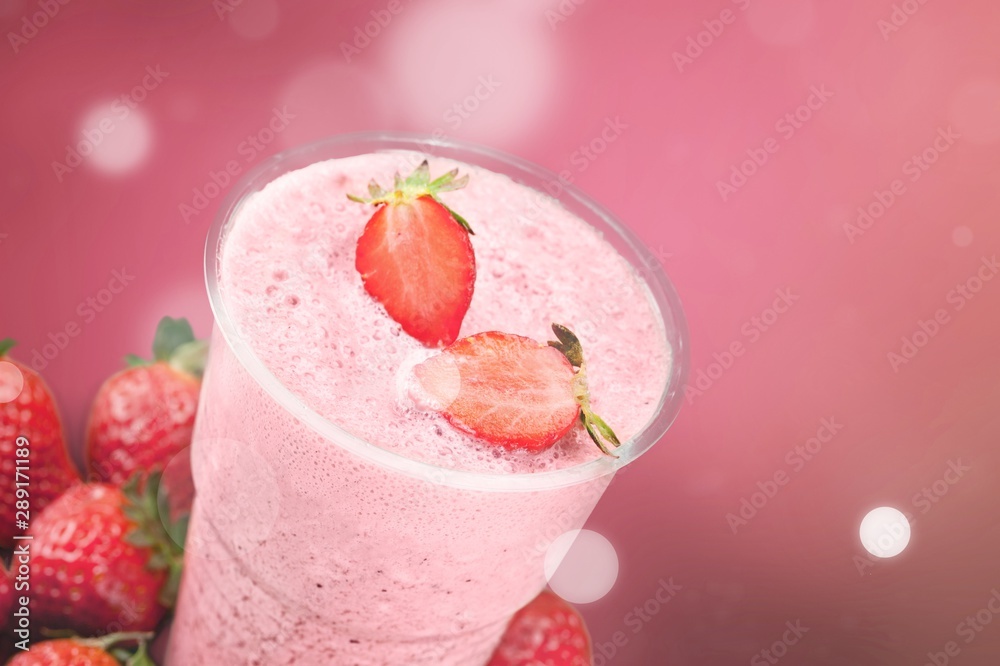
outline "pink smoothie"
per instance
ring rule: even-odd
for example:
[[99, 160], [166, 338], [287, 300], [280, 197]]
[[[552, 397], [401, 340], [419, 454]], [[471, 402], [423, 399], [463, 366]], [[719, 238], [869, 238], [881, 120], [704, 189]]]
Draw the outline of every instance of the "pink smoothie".
[[[434, 353], [407, 335], [364, 290], [354, 266], [354, 247], [373, 207], [349, 202], [346, 193], [363, 194], [370, 179], [389, 185], [394, 172], [409, 173], [423, 156], [395, 151], [320, 162], [280, 177], [246, 200], [232, 219], [220, 258], [220, 293], [240, 339], [227, 341], [217, 327], [202, 399], [193, 458], [198, 497], [191, 527], [187, 568], [168, 658], [173, 666], [256, 664], [485, 665], [510, 615], [544, 586], [544, 545], [564, 531], [582, 526], [611, 476], [548, 490], [508, 492], [453, 487], [433, 474], [408, 474], [373, 463], [317, 433], [247, 371], [230, 345], [246, 346], [303, 406], [372, 446], [445, 469], [496, 475], [525, 475], [577, 466], [603, 455], [579, 427], [543, 454], [510, 452], [487, 446], [421, 406], [413, 382], [412, 366]], [[551, 322], [565, 324], [580, 336], [587, 360], [594, 407], [628, 445], [657, 412], [672, 362], [661, 318], [640, 277], [600, 234], [554, 200], [498, 174], [468, 165], [431, 157], [432, 177], [457, 166], [471, 177], [468, 187], [441, 196], [473, 226], [478, 275], [462, 335], [495, 329], [549, 341]]]

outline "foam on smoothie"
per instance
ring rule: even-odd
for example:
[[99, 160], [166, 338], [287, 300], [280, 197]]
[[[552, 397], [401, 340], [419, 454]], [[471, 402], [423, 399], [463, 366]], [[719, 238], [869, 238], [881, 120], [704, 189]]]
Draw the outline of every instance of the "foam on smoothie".
[[[241, 335], [276, 377], [315, 411], [362, 439], [405, 456], [449, 468], [492, 473], [520, 473], [546, 471], [579, 464], [603, 455], [580, 427], [542, 454], [501, 450], [455, 429], [440, 414], [421, 408], [411, 395], [412, 366], [434, 353], [407, 335], [365, 291], [354, 265], [356, 243], [374, 207], [348, 201], [346, 193], [364, 194], [371, 178], [388, 187], [396, 170], [406, 176], [424, 156], [393, 151], [325, 161], [281, 176], [247, 200], [237, 213], [223, 245], [220, 274], [222, 296]], [[471, 176], [467, 188], [442, 195], [442, 199], [471, 223], [478, 271], [472, 303], [462, 325], [461, 336], [494, 329], [544, 341], [552, 339], [551, 322], [567, 325], [582, 341], [588, 365], [593, 406], [625, 442], [639, 432], [654, 415], [668, 376], [671, 355], [655, 305], [636, 271], [592, 228], [552, 199], [499, 174], [454, 161], [430, 157], [432, 178], [456, 167]]]

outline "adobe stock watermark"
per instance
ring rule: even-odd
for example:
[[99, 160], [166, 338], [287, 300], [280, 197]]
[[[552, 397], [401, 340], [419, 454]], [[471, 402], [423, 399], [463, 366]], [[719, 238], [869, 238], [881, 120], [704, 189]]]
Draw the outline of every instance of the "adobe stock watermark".
[[887, 18], [881, 18], [876, 22], [876, 26], [882, 36], [884, 41], [888, 41], [891, 35], [899, 31], [921, 8], [929, 0], [903, 0], [903, 2], [892, 4], [892, 10]]
[[556, 175], [556, 179], [545, 184], [546, 191], [553, 197], [557, 197], [564, 191], [566, 186], [573, 183], [576, 176], [584, 172], [619, 139], [630, 126], [619, 114], [613, 117], [607, 116], [603, 119], [601, 128], [592, 138], [578, 145], [576, 149], [571, 153], [568, 160], [572, 169], [567, 168], [559, 171]]
[[585, 0], [561, 0], [555, 9], [547, 9], [544, 14], [550, 30], [556, 30], [559, 24], [569, 19], [575, 12], [580, 5], [584, 4]]
[[24, 15], [21, 20], [21, 24], [17, 32], [7, 32], [7, 38], [15, 55], [32, 39], [38, 35], [61, 10], [62, 6], [69, 4], [70, 0], [40, 0], [37, 4], [38, 10]]
[[443, 115], [443, 119], [453, 131], [458, 130], [465, 120], [469, 119], [494, 93], [498, 89], [502, 86], [501, 82], [496, 80], [492, 75], [478, 77], [477, 84], [474, 90], [460, 101], [453, 104]]
[[791, 648], [798, 644], [810, 629], [803, 626], [800, 619], [785, 622], [786, 628], [779, 639], [774, 641], [769, 647], [761, 650], [750, 659], [751, 666], [765, 666], [777, 664], [782, 658], [788, 654]]
[[199, 215], [208, 208], [210, 202], [220, 196], [225, 190], [243, 171], [244, 165], [252, 163], [280, 133], [285, 130], [296, 116], [287, 110], [287, 105], [279, 109], [273, 107], [271, 117], [265, 125], [256, 132], [249, 135], [235, 147], [235, 153], [244, 158], [242, 163], [236, 159], [229, 159], [218, 171], [210, 170], [207, 178], [201, 186], [193, 188], [191, 201], [179, 203], [179, 212], [185, 224], [189, 224], [193, 218]]
[[869, 534], [867, 541], [863, 544], [866, 551], [864, 555], [853, 555], [852, 560], [859, 575], [864, 576], [868, 570], [874, 568], [877, 562], [900, 551], [901, 547], [908, 539], [913, 526], [917, 523], [919, 517], [927, 514], [950, 493], [951, 489], [961, 481], [973, 468], [969, 465], [965, 464], [961, 457], [953, 460], [948, 460], [941, 476], [912, 495], [910, 503], [913, 510], [899, 510], [902, 515], [899, 521], [891, 521], [878, 528], [877, 533]]
[[[848, 241], [852, 244], [874, 226], [877, 221], [908, 191], [906, 181], [902, 178], [895, 178], [890, 182], [885, 190], [879, 189], [874, 190], [872, 198], [868, 203], [858, 207], [856, 221], [844, 223], [843, 228]], [[907, 159], [901, 166], [902, 175], [911, 183], [917, 182], [961, 136], [952, 130], [950, 125], [945, 128], [937, 128], [935, 137], [929, 146]]]
[[[352, 42], [341, 41], [339, 47], [346, 62], [351, 63], [352, 59], [373, 43], [373, 42], [391, 22], [394, 18], [404, 10], [405, 6], [402, 0], [390, 0], [384, 8], [370, 10], [371, 19], [363, 24], [354, 27]], [[407, 0], [408, 3], [413, 0]]]
[[1000, 265], [995, 254], [990, 257], [981, 256], [980, 264], [974, 273], [964, 281], [957, 284], [945, 294], [945, 302], [952, 308], [940, 307], [927, 319], [919, 319], [912, 333], [901, 336], [899, 348], [887, 352], [887, 360], [894, 373], [898, 373], [900, 367], [909, 363], [938, 335], [943, 327], [952, 321], [952, 315], [964, 309], [968, 303], [980, 293], [986, 284], [992, 280], [1000, 270]]
[[756, 173], [768, 163], [771, 157], [780, 149], [782, 142], [790, 140], [803, 126], [813, 118], [815, 113], [824, 107], [834, 93], [826, 88], [825, 84], [811, 86], [807, 97], [800, 105], [785, 114], [774, 123], [774, 130], [778, 136], [769, 136], [757, 147], [748, 148], [745, 152], [747, 158], [732, 165], [728, 179], [716, 181], [716, 188], [723, 202], [727, 202], [731, 196], [738, 192]]
[[670, 577], [666, 579], [661, 578], [654, 593], [641, 604], [637, 605], [624, 616], [622, 622], [629, 631], [618, 629], [613, 633], [608, 641], [595, 641], [594, 646], [593, 666], [607, 666], [619, 654], [620, 650], [627, 646], [632, 638], [642, 632], [645, 627], [662, 611], [664, 606], [671, 602], [683, 588]]
[[956, 625], [954, 632], [958, 639], [962, 639], [961, 643], [957, 640], [951, 640], [945, 643], [940, 650], [930, 651], [927, 654], [928, 659], [923, 666], [947, 666], [957, 657], [961, 654], [963, 646], [968, 646], [979, 636], [1000, 612], [1000, 589], [995, 587], [990, 592], [990, 596], [982, 607], [967, 616]]
[[64, 177], [83, 164], [85, 158], [93, 153], [96, 148], [148, 97], [149, 93], [156, 89], [170, 74], [161, 70], [160, 65], [145, 67], [145, 74], [139, 83], [130, 90], [112, 101], [110, 105], [111, 114], [103, 117], [93, 126], [81, 130], [82, 139], [74, 145], [67, 144], [65, 148], [65, 162], [53, 161], [51, 165], [58, 182], [62, 182]]
[[37, 372], [41, 372], [69, 345], [70, 341], [81, 334], [83, 326], [91, 324], [136, 278], [123, 267], [112, 271], [106, 285], [80, 302], [75, 309], [76, 317], [68, 320], [58, 329], [47, 334], [48, 341], [39, 348], [32, 348], [31, 353], [30, 366]]
[[[492, 73], [478, 76], [476, 83], [476, 87], [467, 95], [444, 111], [442, 115], [442, 120], [451, 126], [451, 130], [457, 130], [467, 120], [473, 117], [503, 84], [494, 78]], [[418, 152], [409, 154], [405, 165], [411, 170], [417, 168], [427, 155], [435, 156], [433, 145], [425, 148], [426, 154]], [[449, 135], [443, 124], [435, 127], [430, 133], [431, 137], [436, 140], [447, 139]]]
[[742, 337], [733, 341], [722, 351], [713, 353], [713, 360], [706, 367], [697, 369], [683, 389], [688, 404], [693, 404], [696, 398], [703, 396], [735, 363], [737, 359], [745, 354], [749, 346], [757, 342], [763, 335], [775, 325], [782, 315], [788, 312], [801, 297], [797, 294], [792, 293], [791, 288], [775, 289], [775, 297], [771, 304], [742, 324], [740, 330]]
[[[607, 116], [603, 119], [601, 128], [591, 139], [579, 145], [569, 156], [569, 161], [573, 169], [562, 169], [552, 178], [541, 185], [551, 198], [558, 198], [574, 180], [576, 175], [585, 171], [618, 140], [629, 126], [619, 114], [613, 117]], [[550, 208], [551, 201], [541, 192], [532, 190], [534, 195], [528, 208], [517, 216], [516, 220], [518, 224], [529, 226], [536, 224]], [[437, 140], [448, 136], [444, 129], [440, 127], [431, 132], [431, 136]], [[415, 155], [413, 160], [422, 160], [423, 156]], [[420, 163], [417, 161], [411, 165], [415, 168]]]
[[[686, 68], [703, 55], [719, 39], [729, 26], [736, 22], [737, 14], [730, 8], [724, 8], [717, 17], [702, 20], [703, 29], [688, 37], [683, 51], [673, 51], [672, 56], [675, 65], [680, 73], [684, 72]], [[744, 11], [751, 5], [751, 0], [730, 0], [740, 11]]]
[[808, 462], [812, 461], [822, 450], [825, 444], [829, 444], [844, 427], [842, 423], [837, 422], [836, 417], [822, 418], [814, 436], [788, 450], [784, 458], [787, 468], [778, 469], [771, 477], [756, 483], [757, 490], [747, 496], [741, 497], [738, 510], [725, 514], [725, 519], [734, 535], [751, 520], [776, 496], [780, 489], [789, 484], [793, 477], [804, 469]]

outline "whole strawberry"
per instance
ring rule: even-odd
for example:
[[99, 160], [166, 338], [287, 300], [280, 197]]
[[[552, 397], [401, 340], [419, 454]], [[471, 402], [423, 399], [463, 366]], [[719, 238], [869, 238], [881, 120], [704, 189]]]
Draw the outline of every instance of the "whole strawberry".
[[378, 206], [359, 239], [356, 251], [356, 269], [360, 274], [365, 288], [402, 327], [405, 332], [427, 346], [435, 347], [449, 344], [456, 339], [472, 298], [476, 273], [475, 257], [469, 236], [473, 232], [465, 220], [439, 200], [439, 193], [462, 188], [468, 183], [468, 177], [457, 178], [457, 168], [431, 181], [428, 163], [424, 161], [405, 181], [397, 173], [392, 190], [384, 190], [373, 180], [369, 186], [370, 198], [347, 195], [351, 200]]
[[180, 501], [182, 490], [176, 487], [175, 476], [191, 478], [185, 457], [179, 465], [170, 465], [171, 460], [190, 445], [207, 349], [207, 343], [196, 339], [187, 320], [165, 317], [159, 323], [153, 343], [153, 361], [147, 361], [135, 356], [128, 357], [129, 367], [110, 377], [100, 388], [92, 406], [86, 432], [86, 456], [93, 480], [121, 486], [137, 472], [146, 473], [154, 469], [165, 470], [174, 500]]
[[[15, 344], [12, 339], [0, 340], [0, 360], [14, 364], [23, 378], [23, 386], [14, 400], [0, 404], [0, 547], [11, 548], [14, 535], [22, 533], [33, 516], [72, 485], [80, 481], [79, 474], [67, 451], [63, 426], [54, 398], [42, 378], [31, 368], [8, 357], [7, 353]], [[12, 381], [9, 373], [0, 373], [0, 384]], [[17, 389], [5, 385], [0, 393], [11, 394]]]
[[488, 442], [510, 449], [545, 450], [562, 437], [579, 421], [604, 454], [612, 455], [608, 446], [618, 447], [620, 443], [612, 429], [592, 410], [585, 363], [580, 341], [568, 328], [554, 324], [552, 328], [558, 340], [543, 344], [523, 336], [493, 331], [481, 333], [461, 339], [431, 358], [416, 366], [414, 372], [430, 407], [442, 413], [451, 424]]
[[154, 473], [146, 477], [140, 494], [138, 474], [123, 490], [108, 484], [89, 483], [75, 486], [54, 502], [33, 522], [30, 533], [33, 537], [30, 569], [32, 617], [36, 625], [52, 629], [69, 629], [86, 636], [105, 634], [117, 630], [148, 631], [154, 628], [175, 599], [180, 576], [186, 520], [174, 524], [167, 516], [166, 495], [160, 492], [160, 474]]
[[573, 607], [549, 591], [543, 591], [540, 595], [514, 615], [499, 645], [487, 666], [592, 666], [592, 650], [590, 637], [582, 618]]
[[[156, 666], [146, 653], [145, 642], [152, 635], [145, 633], [122, 633], [109, 635], [99, 639], [69, 638], [45, 641], [31, 646], [29, 651], [20, 653], [7, 662], [7, 666], [122, 666]], [[138, 641], [138, 648], [128, 649], [115, 647], [123, 643], [133, 643]]]

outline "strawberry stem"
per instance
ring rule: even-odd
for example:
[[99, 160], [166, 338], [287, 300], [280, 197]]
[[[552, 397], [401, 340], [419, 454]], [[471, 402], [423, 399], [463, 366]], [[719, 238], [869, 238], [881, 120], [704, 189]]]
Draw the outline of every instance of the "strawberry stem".
[[149, 655], [147, 651], [147, 645], [146, 641], [142, 641], [139, 645], [135, 653], [128, 657], [125, 662], [125, 666], [157, 666]]
[[611, 427], [591, 409], [589, 386], [582, 346], [577, 336], [567, 327], [553, 323], [552, 329], [558, 341], [549, 341], [549, 345], [557, 349], [564, 354], [576, 371], [573, 381], [574, 396], [581, 408], [580, 420], [590, 437], [604, 454], [617, 458], [608, 445], [614, 448], [620, 447], [621, 443]]
[[138, 642], [141, 646], [155, 635], [151, 632], [119, 632], [95, 638], [81, 639], [76, 639], [79, 643], [90, 646], [97, 647], [106, 651], [122, 643], [133, 642]]
[[441, 201], [438, 195], [443, 192], [451, 191], [463, 188], [468, 184], [469, 175], [458, 177], [458, 168], [454, 169], [431, 181], [428, 161], [425, 160], [404, 180], [397, 171], [394, 175], [393, 189], [385, 190], [373, 179], [368, 186], [369, 197], [362, 197], [347, 193], [348, 200], [376, 205], [393, 205], [406, 204], [424, 196], [429, 196], [444, 207], [458, 224], [471, 235], [475, 235], [467, 220]]
[[[110, 654], [117, 660], [128, 666], [156, 666], [148, 655], [146, 648], [147, 642], [155, 636], [153, 632], [120, 632], [94, 638], [85, 638], [71, 637], [72, 641], [81, 645], [100, 649]], [[120, 648], [121, 643], [137, 642], [136, 648], [132, 649]]]

